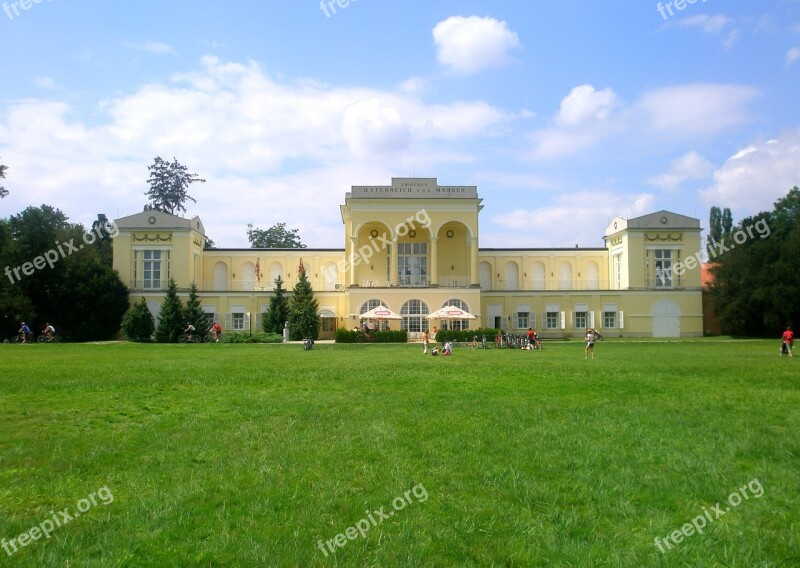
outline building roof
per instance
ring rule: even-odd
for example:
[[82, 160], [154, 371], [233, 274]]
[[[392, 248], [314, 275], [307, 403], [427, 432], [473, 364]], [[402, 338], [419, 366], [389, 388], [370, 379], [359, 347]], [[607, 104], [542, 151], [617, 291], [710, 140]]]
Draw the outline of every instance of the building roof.
[[189, 219], [156, 210], [148, 210], [117, 219], [115, 221], [116, 226], [121, 229], [143, 229], [150, 230], [155, 229], [159, 230], [166, 229], [188, 229], [195, 230], [205, 237], [205, 230], [201, 220], [198, 216]]

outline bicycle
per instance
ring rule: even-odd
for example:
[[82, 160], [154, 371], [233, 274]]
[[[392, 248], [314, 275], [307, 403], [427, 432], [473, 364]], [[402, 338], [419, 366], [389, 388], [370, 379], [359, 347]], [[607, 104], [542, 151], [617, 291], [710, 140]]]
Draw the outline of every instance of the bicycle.
[[179, 344], [194, 343], [201, 343], [203, 339], [199, 336], [194, 334], [188, 337], [186, 334], [181, 334], [178, 339]]
[[222, 333], [217, 333], [209, 332], [204, 336], [203, 341], [205, 343], [220, 343], [224, 342], [223, 339]]
[[15, 335], [12, 339], [12, 343], [18, 343], [16, 344], [27, 343], [34, 343], [34, 336], [33, 332], [31, 332], [26, 334], [25, 340], [23, 342], [23, 334], [19, 334]]
[[53, 335], [52, 336], [48, 336], [44, 334], [42, 334], [37, 338], [37, 342], [40, 343], [57, 343], [61, 342], [59, 336]]

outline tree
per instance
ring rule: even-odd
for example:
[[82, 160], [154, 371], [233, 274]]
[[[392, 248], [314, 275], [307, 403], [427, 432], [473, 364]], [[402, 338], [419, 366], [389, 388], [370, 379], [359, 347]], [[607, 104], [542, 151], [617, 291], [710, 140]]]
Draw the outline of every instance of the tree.
[[709, 234], [708, 238], [709, 244], [718, 243], [722, 237], [722, 213], [720, 208], [716, 206], [712, 206], [710, 212]]
[[112, 234], [112, 230], [114, 226], [108, 219], [105, 214], [98, 214], [97, 219], [92, 224], [92, 233], [97, 237], [91, 245], [97, 252], [101, 262], [109, 267], [113, 266], [113, 254], [112, 239], [117, 233]]
[[715, 265], [711, 268], [714, 279], [709, 288], [713, 307], [726, 333], [778, 337], [785, 326], [800, 321], [800, 283], [796, 276], [800, 271], [800, 257], [796, 254], [800, 247], [800, 189], [794, 187], [785, 197], [775, 202], [775, 210], [744, 219], [735, 227], [731, 227], [734, 243], [726, 242], [724, 246], [728, 249], [714, 259]]
[[290, 336], [290, 340], [301, 340], [308, 337], [316, 339], [318, 335], [319, 322], [318, 307], [318, 303], [314, 297], [313, 290], [307, 277], [301, 262], [298, 282], [294, 287], [292, 299], [288, 317]]
[[117, 272], [110, 267], [103, 264], [96, 254], [86, 254], [63, 260], [64, 266], [57, 296], [58, 304], [52, 304], [47, 312], [42, 311], [49, 321], [59, 321], [61, 326], [59, 333], [65, 338], [76, 341], [93, 341], [107, 339], [114, 336], [119, 332], [122, 320], [129, 306], [129, 290], [121, 281]]
[[208, 319], [208, 315], [202, 310], [201, 305], [197, 295], [197, 286], [193, 281], [189, 289], [189, 296], [184, 311], [184, 323], [189, 323], [195, 327], [197, 333], [203, 336], [210, 326]]
[[270, 299], [269, 310], [262, 318], [262, 324], [264, 332], [282, 334], [285, 323], [288, 319], [289, 311], [289, 302], [285, 295], [285, 290], [282, 288], [284, 283], [280, 275], [275, 280], [275, 288], [273, 295]]
[[721, 218], [721, 222], [722, 234], [724, 238], [730, 235], [733, 227], [733, 223], [732, 216], [730, 209], [726, 207], [722, 212]]
[[96, 248], [88, 245], [98, 237], [95, 233], [86, 231], [82, 225], [69, 223], [67, 217], [59, 210], [46, 205], [40, 207], [29, 207], [0, 225], [0, 257], [7, 268], [4, 285], [0, 286], [0, 300], [4, 305], [4, 315], [14, 314], [12, 319], [25, 319], [34, 330], [41, 329], [46, 321], [52, 323], [62, 337], [75, 340], [104, 340], [118, 334], [122, 317], [128, 308], [128, 291], [116, 271], [103, 263]]
[[123, 319], [121, 326], [122, 331], [130, 341], [139, 342], [145, 342], [150, 341], [154, 333], [155, 325], [153, 317], [143, 297], [140, 301], [132, 306]]
[[[0, 165], [0, 178], [5, 178], [8, 167], [4, 165]], [[3, 198], [10, 194], [9, 193], [3, 186], [0, 186], [0, 198]]]
[[248, 224], [247, 237], [250, 242], [252, 248], [306, 248], [306, 245], [301, 242], [298, 229], [286, 230], [286, 223], [278, 223], [267, 229], [254, 229], [252, 224]]
[[205, 183], [205, 179], [199, 178], [197, 174], [189, 174], [187, 167], [179, 163], [176, 159], [171, 163], [165, 161], [157, 156], [152, 166], [147, 166], [151, 176], [147, 180], [150, 185], [150, 189], [146, 194], [151, 202], [144, 209], [153, 209], [174, 215], [180, 212], [185, 212], [184, 203], [188, 200], [197, 201], [188, 194], [189, 185], [196, 182]]
[[171, 277], [161, 310], [159, 320], [156, 330], [156, 341], [162, 343], [173, 343], [177, 342], [178, 336], [185, 321], [184, 316], [184, 309], [180, 298], [177, 293], [177, 286], [175, 280]]

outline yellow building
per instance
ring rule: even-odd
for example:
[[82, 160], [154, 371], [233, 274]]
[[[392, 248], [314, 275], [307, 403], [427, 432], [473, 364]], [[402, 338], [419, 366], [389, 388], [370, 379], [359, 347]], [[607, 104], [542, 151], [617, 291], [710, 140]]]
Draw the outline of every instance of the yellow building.
[[614, 218], [605, 231], [603, 248], [499, 249], [479, 248], [479, 216], [482, 206], [475, 186], [438, 186], [436, 178], [393, 178], [390, 186], [353, 186], [340, 207], [344, 230], [344, 247], [335, 249], [204, 249], [205, 231], [200, 218], [187, 219], [156, 211], [146, 211], [116, 220], [119, 234], [114, 240], [114, 267], [131, 290], [131, 303], [144, 297], [157, 317], [169, 279], [173, 277], [182, 293], [195, 281], [205, 311], [230, 331], [260, 331], [261, 317], [268, 307], [275, 280], [280, 274], [289, 292], [296, 284], [301, 261], [320, 305], [321, 338], [331, 338], [337, 328], [352, 328], [359, 324], [359, 315], [381, 303], [404, 317], [387, 325], [417, 334], [430, 325], [426, 315], [451, 303], [479, 317], [450, 324], [461, 327], [498, 327], [515, 332], [533, 327], [545, 338], [583, 336], [587, 327], [597, 328], [604, 336], [659, 337], [700, 336], [703, 330], [700, 270], [693, 261], [702, 249], [699, 220], [664, 210], [632, 219]]

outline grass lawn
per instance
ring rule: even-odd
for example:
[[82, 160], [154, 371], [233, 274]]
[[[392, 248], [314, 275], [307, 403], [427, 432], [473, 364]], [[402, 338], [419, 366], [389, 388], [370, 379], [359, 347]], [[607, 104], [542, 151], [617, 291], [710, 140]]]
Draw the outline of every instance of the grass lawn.
[[800, 360], [779, 357], [778, 341], [605, 342], [597, 343], [595, 360], [584, 360], [582, 342], [546, 342], [544, 352], [456, 350], [452, 358], [423, 356], [419, 345], [317, 346], [311, 352], [294, 345], [0, 345], [0, 537], [1, 566], [631, 566], [787, 567], [800, 565]]

